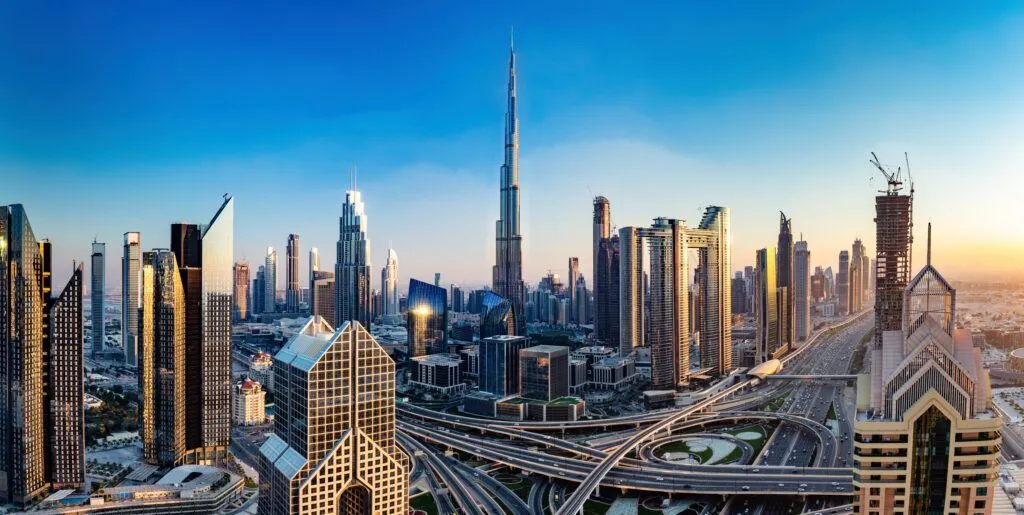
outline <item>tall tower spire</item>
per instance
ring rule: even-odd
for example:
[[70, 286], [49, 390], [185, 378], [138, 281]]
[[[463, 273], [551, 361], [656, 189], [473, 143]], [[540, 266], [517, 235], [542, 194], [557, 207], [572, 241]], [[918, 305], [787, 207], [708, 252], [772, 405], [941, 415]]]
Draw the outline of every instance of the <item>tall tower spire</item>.
[[500, 216], [496, 223], [496, 261], [493, 270], [493, 289], [499, 295], [511, 301], [516, 321], [516, 334], [525, 334], [525, 323], [523, 310], [525, 293], [522, 278], [522, 236], [520, 232], [520, 206], [518, 176], [518, 124], [516, 100], [515, 65], [515, 52], [510, 38], [509, 76], [504, 141], [504, 159], [500, 174]]

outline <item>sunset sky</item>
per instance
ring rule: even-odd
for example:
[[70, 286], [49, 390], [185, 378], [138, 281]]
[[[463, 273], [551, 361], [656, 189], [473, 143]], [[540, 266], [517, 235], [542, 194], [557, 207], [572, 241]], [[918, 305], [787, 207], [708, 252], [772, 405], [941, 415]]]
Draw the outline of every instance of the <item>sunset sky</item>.
[[272, 7], [187, 1], [144, 6], [135, 2], [8, 3], [0, 8], [0, 204], [24, 203], [37, 237], [53, 239], [58, 278], [71, 272], [71, 259], [87, 260], [94, 236], [107, 243], [108, 289], [118, 290], [122, 232], [140, 230], [144, 248], [168, 247], [170, 223], [183, 220], [204, 224], [217, 211], [222, 193], [235, 195], [235, 258], [259, 265], [269, 244], [283, 256], [288, 233], [300, 233], [303, 278], [308, 248], [318, 246], [324, 268], [333, 269], [340, 211], [351, 167], [355, 165], [368, 216], [376, 287], [390, 240], [400, 258], [403, 287], [411, 277], [476, 287], [491, 282], [510, 26], [514, 25], [521, 128], [520, 174], [526, 281], [534, 283], [549, 269], [564, 275], [568, 256], [576, 256], [591, 283], [591, 198], [608, 196], [616, 226], [647, 225], [657, 215], [697, 222], [707, 204], [732, 208], [733, 268], [753, 263], [755, 249], [775, 243], [780, 209], [809, 243], [813, 265], [834, 266], [856, 236], [874, 249], [874, 193], [884, 184], [868, 160], [872, 151], [894, 168], [908, 151], [915, 187], [915, 270], [924, 262], [925, 224], [934, 223], [934, 260], [950, 279], [1024, 278], [1024, 66], [1024, 7], [1018, 2], [953, 3], [827, 2], [766, 3], [642, 2], [611, 8], [613, 2], [394, 2], [348, 7], [329, 2]]

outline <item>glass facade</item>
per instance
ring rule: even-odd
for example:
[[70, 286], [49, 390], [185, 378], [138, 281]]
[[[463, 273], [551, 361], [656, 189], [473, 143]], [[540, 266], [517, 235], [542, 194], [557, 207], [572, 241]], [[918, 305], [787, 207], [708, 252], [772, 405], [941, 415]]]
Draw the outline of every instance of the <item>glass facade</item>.
[[124, 236], [122, 263], [122, 290], [121, 294], [122, 302], [122, 340], [125, 364], [131, 367], [137, 367], [138, 343], [138, 334], [139, 284], [141, 265], [141, 240], [139, 232], [126, 232]]
[[408, 342], [409, 357], [414, 357], [447, 352], [448, 315], [447, 304], [447, 289], [413, 279], [410, 279], [407, 316]]
[[196, 461], [207, 462], [214, 458], [226, 456], [230, 440], [232, 303], [234, 279], [233, 274], [233, 198], [227, 198], [209, 224], [203, 227], [201, 240], [202, 254], [202, 307], [201, 373], [198, 377], [190, 376], [189, 381], [200, 381], [202, 418], [201, 445], [204, 449]]
[[479, 360], [479, 380], [480, 390], [502, 397], [509, 395], [516, 395], [520, 393], [519, 351], [525, 348], [527, 341], [526, 337], [507, 335], [499, 335], [481, 339], [478, 352]]
[[926, 515], [941, 515], [946, 513], [945, 503], [950, 455], [950, 437], [951, 421], [936, 407], [932, 405], [914, 424], [912, 467], [911, 472], [910, 513]]
[[760, 363], [774, 358], [779, 347], [778, 328], [778, 322], [775, 247], [769, 247], [756, 251], [755, 288], [756, 343], [756, 362]]
[[47, 378], [44, 405], [46, 412], [46, 427], [49, 432], [48, 451], [49, 480], [53, 489], [84, 487], [85, 443], [84, 413], [83, 312], [83, 269], [81, 263], [74, 271], [71, 278], [59, 295], [48, 300], [45, 343], [47, 361], [46, 368]]
[[482, 306], [484, 313], [480, 329], [480, 335], [481, 339], [492, 336], [503, 335], [515, 335], [516, 319], [519, 315], [514, 309], [510, 301], [492, 292], [488, 291], [483, 294]]
[[519, 350], [521, 396], [542, 401], [550, 401], [561, 397], [568, 396], [569, 364], [569, 353], [567, 347], [547, 345], [540, 345]]
[[91, 286], [90, 290], [91, 298], [92, 348], [93, 355], [105, 351], [105, 329], [103, 320], [104, 306], [105, 276], [105, 244], [94, 241], [92, 245], [91, 264]]

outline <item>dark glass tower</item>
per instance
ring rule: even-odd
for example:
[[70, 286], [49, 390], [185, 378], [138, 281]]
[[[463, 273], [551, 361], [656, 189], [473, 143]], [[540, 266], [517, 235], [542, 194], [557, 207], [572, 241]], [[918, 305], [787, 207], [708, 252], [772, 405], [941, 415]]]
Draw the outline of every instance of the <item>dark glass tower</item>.
[[411, 278], [409, 287], [407, 321], [409, 357], [414, 357], [447, 352], [447, 331], [448, 321], [447, 298], [447, 289]]
[[778, 313], [779, 345], [787, 350], [792, 350], [794, 341], [795, 309], [794, 311], [795, 294], [793, 282], [793, 238], [791, 224], [792, 220], [787, 218], [784, 213], [780, 212], [780, 225], [776, 258], [777, 287], [779, 291]]
[[480, 330], [480, 339], [492, 336], [503, 335], [514, 335], [515, 331], [517, 313], [515, 313], [510, 301], [501, 297], [490, 291], [485, 291], [483, 295], [482, 305], [483, 313]]
[[[84, 485], [85, 444], [84, 439], [84, 381], [83, 344], [84, 340], [83, 315], [83, 267], [79, 263], [60, 295], [47, 299], [43, 322], [47, 329], [44, 335], [44, 347], [46, 351], [44, 394], [45, 426], [48, 430], [47, 450], [49, 455], [47, 462], [49, 480], [53, 489], [80, 488]], [[45, 261], [49, 263], [49, 242], [44, 249]]]

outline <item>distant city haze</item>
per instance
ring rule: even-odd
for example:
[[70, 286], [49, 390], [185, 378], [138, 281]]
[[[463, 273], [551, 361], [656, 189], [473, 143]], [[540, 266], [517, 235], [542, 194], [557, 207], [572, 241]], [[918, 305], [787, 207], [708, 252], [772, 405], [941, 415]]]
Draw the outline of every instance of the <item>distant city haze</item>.
[[[581, 273], [591, 282], [592, 197], [608, 197], [614, 226], [646, 226], [658, 215], [696, 222], [708, 204], [731, 210], [733, 269], [754, 264], [755, 249], [775, 244], [780, 209], [792, 218], [793, 240], [807, 240], [813, 266], [838, 266], [838, 254], [860, 237], [870, 256], [874, 253], [874, 196], [884, 181], [868, 160], [872, 150], [890, 167], [902, 166], [907, 151], [916, 190], [914, 270], [924, 264], [925, 224], [934, 223], [933, 256], [950, 280], [1024, 279], [1024, 209], [1020, 163], [1024, 162], [1024, 104], [1018, 88], [1024, 81], [1024, 8], [1016, 4], [908, 7], [853, 5], [780, 10], [772, 5], [750, 6], [739, 19], [729, 7], [676, 3], [628, 11], [527, 1], [508, 8], [489, 5], [377, 7], [253, 7], [242, 27], [233, 8], [210, 6], [200, 17], [186, 2], [140, 10], [130, 7], [20, 5], [0, 13], [0, 47], [14, 45], [19, 59], [0, 59], [0, 75], [7, 78], [0, 100], [0, 204], [24, 203], [37, 237], [55, 239], [54, 282], [64, 284], [74, 261], [88, 261], [93, 238], [107, 244], [106, 288], [119, 291], [123, 232], [139, 231], [142, 248], [169, 247], [171, 222], [205, 223], [225, 192], [235, 197], [235, 257], [255, 270], [269, 245], [284, 250], [290, 232], [301, 235], [302, 249], [320, 248], [322, 269], [331, 269], [350, 166], [355, 166], [372, 244], [372, 285], [378, 289], [390, 242], [402, 261], [400, 290], [413, 278], [473, 288], [491, 284], [503, 143], [510, 24], [515, 26], [524, 281], [534, 285], [549, 269], [565, 278], [567, 257], [578, 256]], [[308, 277], [308, 260], [301, 258], [298, 277]], [[285, 289], [284, 266], [279, 268], [278, 289]]]

